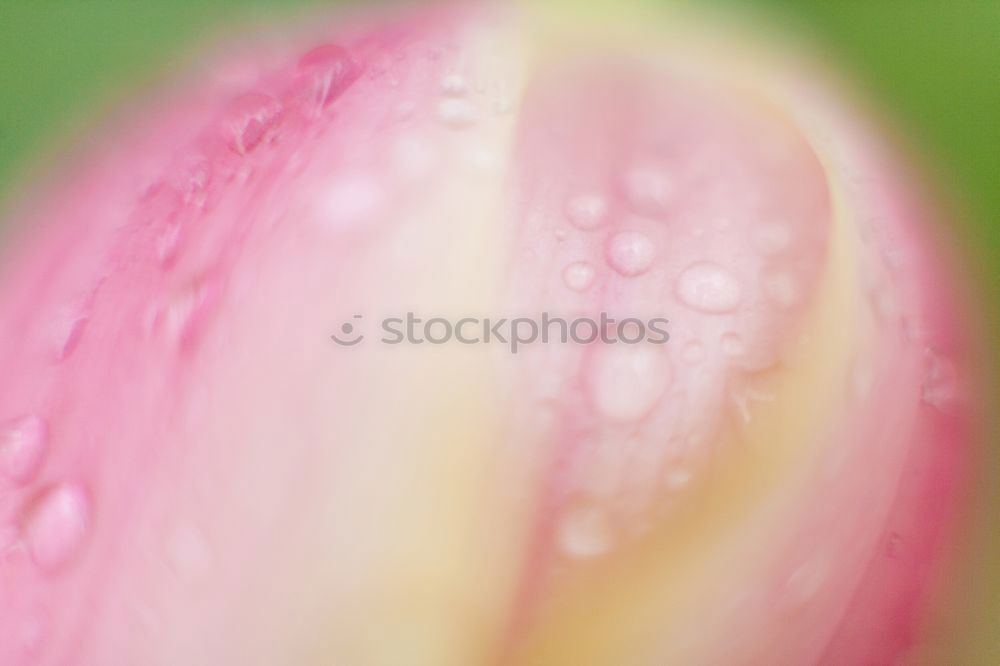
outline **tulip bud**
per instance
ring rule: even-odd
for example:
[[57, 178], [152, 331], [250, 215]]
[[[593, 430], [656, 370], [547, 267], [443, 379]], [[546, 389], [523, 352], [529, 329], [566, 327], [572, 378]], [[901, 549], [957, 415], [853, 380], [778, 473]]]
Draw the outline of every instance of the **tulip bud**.
[[0, 293], [0, 589], [0, 664], [325, 664], [384, 666], [895, 663], [918, 643], [928, 594], [945, 575], [941, 547], [962, 495], [972, 433], [972, 336], [957, 277], [917, 180], [840, 85], [799, 52], [693, 19], [625, 8], [470, 3], [327, 17], [249, 55], [210, 55], [190, 77], [131, 112], [18, 220], [23, 235], [8, 255]]

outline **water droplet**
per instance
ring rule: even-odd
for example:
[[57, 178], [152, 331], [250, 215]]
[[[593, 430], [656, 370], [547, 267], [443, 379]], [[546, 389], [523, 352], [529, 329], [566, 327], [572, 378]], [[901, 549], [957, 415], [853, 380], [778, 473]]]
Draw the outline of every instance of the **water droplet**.
[[776, 305], [782, 308], [789, 308], [794, 306], [799, 302], [800, 296], [800, 291], [798, 283], [795, 278], [791, 274], [784, 272], [775, 272], [765, 277], [762, 286], [765, 296]]
[[652, 265], [655, 255], [655, 248], [650, 238], [641, 232], [631, 231], [624, 231], [616, 234], [610, 238], [606, 246], [606, 257], [609, 265], [622, 276], [633, 277], [645, 273]]
[[83, 336], [89, 317], [81, 306], [75, 305], [66, 305], [59, 309], [50, 322], [49, 328], [51, 332], [52, 346], [52, 357], [55, 362], [62, 362], [69, 358], [77, 347]]
[[682, 349], [681, 356], [684, 361], [693, 365], [703, 362], [707, 356], [703, 345], [697, 341], [692, 341], [687, 343], [686, 343]]
[[745, 351], [745, 346], [743, 340], [736, 334], [732, 333], [728, 333], [723, 335], [720, 341], [720, 347], [724, 355], [731, 357], [737, 357], [742, 355]]
[[604, 345], [600, 348], [591, 371], [589, 386], [591, 397], [597, 408], [603, 415], [614, 421], [625, 422], [637, 420], [644, 416], [655, 406], [671, 381], [670, 365], [662, 347], [646, 344], [632, 345], [620, 344]]
[[470, 127], [475, 124], [478, 119], [478, 109], [470, 102], [464, 99], [444, 99], [438, 104], [437, 111], [438, 119], [447, 126], [454, 129], [462, 129]]
[[460, 97], [465, 95], [468, 89], [465, 79], [459, 74], [452, 73], [443, 77], [441, 84], [441, 90], [443, 95], [454, 97]]
[[180, 348], [185, 350], [190, 349], [196, 341], [205, 321], [211, 312], [220, 295], [219, 285], [209, 278], [204, 278], [178, 292], [165, 306], [156, 310], [149, 328], [159, 331]]
[[673, 192], [673, 186], [667, 175], [658, 167], [651, 165], [645, 165], [634, 168], [627, 173], [624, 180], [625, 191], [630, 205], [635, 213], [645, 216], [657, 218], [662, 217], [667, 211]]
[[574, 227], [583, 230], [592, 230], [601, 226], [604, 222], [608, 212], [608, 205], [606, 200], [598, 194], [583, 194], [572, 197], [567, 204], [567, 213], [569, 220]]
[[212, 180], [212, 163], [207, 159], [200, 156], [191, 156], [185, 160], [185, 164], [173, 181], [183, 203], [190, 205], [200, 206], [205, 205], [206, 191]]
[[596, 505], [583, 505], [570, 508], [560, 523], [558, 530], [558, 538], [562, 549], [570, 557], [585, 559], [601, 556], [610, 550], [614, 542], [614, 530], [610, 517], [605, 509]]
[[956, 403], [959, 391], [958, 374], [953, 364], [948, 360], [930, 351], [926, 352], [924, 364], [925, 371], [921, 391], [921, 396], [923, 401], [940, 411], [947, 413], [953, 409]]
[[563, 278], [566, 286], [575, 291], [585, 291], [593, 284], [596, 273], [594, 268], [588, 262], [576, 262], [569, 265], [564, 269]]
[[75, 556], [82, 546], [89, 530], [91, 508], [88, 495], [79, 484], [61, 484], [47, 491], [30, 510], [23, 527], [26, 542], [33, 560], [39, 568], [48, 571], [57, 569], [68, 563]]
[[733, 311], [742, 301], [742, 287], [739, 281], [727, 270], [715, 263], [702, 260], [691, 265], [682, 272], [676, 283], [676, 293], [681, 302], [690, 307], [707, 313], [718, 314]]
[[283, 110], [281, 103], [271, 96], [259, 93], [247, 93], [237, 98], [230, 107], [223, 122], [229, 147], [240, 155], [244, 155], [253, 152], [263, 141], [271, 136], [281, 121]]
[[314, 48], [303, 55], [299, 60], [297, 65], [301, 77], [305, 79], [311, 91], [310, 100], [314, 112], [319, 113], [340, 96], [353, 84], [360, 74], [360, 69], [352, 59], [344, 48], [333, 44], [326, 44]]
[[28, 415], [0, 424], [0, 476], [13, 484], [22, 484], [32, 479], [40, 468], [48, 448], [48, 424], [43, 418], [33, 415]]

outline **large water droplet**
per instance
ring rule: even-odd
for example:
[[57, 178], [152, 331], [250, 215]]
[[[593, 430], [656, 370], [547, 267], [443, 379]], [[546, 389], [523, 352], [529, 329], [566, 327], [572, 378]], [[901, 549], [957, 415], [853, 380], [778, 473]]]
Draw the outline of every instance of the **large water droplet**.
[[585, 291], [593, 284], [596, 273], [594, 267], [586, 262], [576, 262], [569, 265], [564, 269], [563, 276], [564, 282], [567, 287], [575, 291]]
[[0, 424], [0, 476], [13, 484], [23, 484], [32, 479], [40, 468], [46, 454], [48, 445], [48, 424], [43, 418], [33, 415], [26, 415]]
[[701, 261], [691, 265], [682, 272], [676, 283], [676, 293], [681, 302], [694, 309], [709, 313], [718, 314], [732, 311], [740, 304], [742, 297], [742, 285], [730, 272], [713, 262]]
[[91, 516], [90, 500], [84, 488], [78, 484], [68, 483], [56, 486], [47, 491], [30, 510], [25, 520], [23, 528], [25, 540], [32, 558], [38, 567], [47, 571], [58, 569], [69, 562], [80, 550], [88, 533]]
[[655, 248], [650, 238], [641, 232], [631, 231], [624, 231], [616, 234], [609, 239], [606, 246], [606, 258], [610, 266], [621, 275], [627, 277], [633, 277], [645, 273], [652, 265], [655, 255]]
[[614, 544], [614, 531], [611, 519], [606, 509], [596, 504], [587, 504], [579, 506], [571, 507], [563, 517], [558, 529], [558, 537], [561, 548], [570, 557], [585, 559], [597, 557], [609, 551]]
[[619, 344], [605, 345], [600, 348], [591, 371], [589, 386], [591, 395], [596, 407], [603, 415], [612, 420], [622, 422], [634, 421], [643, 417], [655, 406], [671, 381], [671, 373], [668, 359], [662, 347], [643, 343], [637, 345]]
[[572, 197], [567, 203], [567, 215], [572, 225], [580, 230], [594, 230], [603, 224], [608, 213], [608, 202], [598, 194], [583, 194]]
[[319, 113], [346, 91], [358, 77], [360, 69], [344, 48], [333, 44], [326, 44], [314, 48], [303, 55], [298, 62], [298, 69], [301, 77], [305, 78], [311, 90], [310, 102], [315, 113]]
[[266, 139], [274, 133], [282, 118], [283, 108], [280, 102], [271, 96], [260, 93], [247, 93], [236, 99], [229, 108], [223, 123], [226, 139], [230, 148], [241, 155], [251, 153]]

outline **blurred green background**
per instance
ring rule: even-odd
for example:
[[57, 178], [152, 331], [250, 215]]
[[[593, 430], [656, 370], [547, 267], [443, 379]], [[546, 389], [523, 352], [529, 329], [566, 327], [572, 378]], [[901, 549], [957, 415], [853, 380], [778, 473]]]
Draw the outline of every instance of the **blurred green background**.
[[[935, 170], [962, 213], [948, 222], [963, 247], [983, 298], [992, 348], [1000, 347], [1000, 179], [1000, 0], [715, 0], [712, 5], [729, 4], [772, 11], [804, 34], [811, 35], [886, 109]], [[122, 82], [143, 83], [175, 54], [241, 17], [256, 18], [264, 11], [317, 5], [313, 0], [0, 0], [0, 201], [15, 197], [29, 167], [43, 163], [39, 157], [59, 145], [83, 119], [97, 117], [122, 91], [135, 90]], [[993, 535], [991, 554], [981, 551], [968, 578], [975, 620], [963, 615], [961, 637], [927, 663], [1000, 665], [1000, 560], [996, 556], [1000, 530], [996, 484], [1000, 478], [995, 445], [986, 472], [981, 530]]]

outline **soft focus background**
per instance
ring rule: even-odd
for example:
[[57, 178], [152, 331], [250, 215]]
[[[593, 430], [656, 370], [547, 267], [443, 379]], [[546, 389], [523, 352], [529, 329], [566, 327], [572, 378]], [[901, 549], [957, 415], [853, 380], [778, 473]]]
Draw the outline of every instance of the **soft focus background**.
[[[732, 5], [776, 15], [795, 36], [817, 41], [899, 125], [895, 128], [923, 154], [957, 213], [951, 224], [979, 288], [991, 348], [1000, 346], [1000, 0], [731, 0], [712, 5]], [[52, 157], [88, 122], [138, 86], [149, 85], [174, 55], [243, 19], [265, 20], [270, 13], [320, 4], [311, 0], [0, 0], [0, 204], [14, 198], [34, 173], [51, 166]], [[965, 574], [965, 601], [954, 606], [960, 633], [937, 663], [1000, 665], [1000, 459], [995, 414], [989, 414], [991, 453], [983, 468], [977, 532], [981, 536]], [[987, 404], [992, 407], [998, 402], [994, 386]]]

